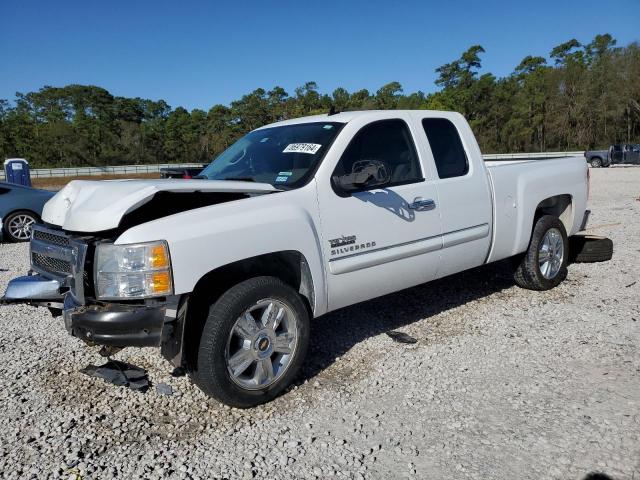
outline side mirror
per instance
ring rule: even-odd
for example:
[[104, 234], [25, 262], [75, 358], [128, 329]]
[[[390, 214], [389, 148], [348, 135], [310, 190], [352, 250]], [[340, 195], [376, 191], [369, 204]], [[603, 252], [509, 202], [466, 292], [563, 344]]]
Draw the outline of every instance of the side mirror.
[[333, 177], [334, 185], [345, 193], [373, 187], [379, 187], [388, 184], [391, 179], [389, 166], [384, 162], [376, 160], [362, 160], [354, 163], [352, 169], [352, 173]]

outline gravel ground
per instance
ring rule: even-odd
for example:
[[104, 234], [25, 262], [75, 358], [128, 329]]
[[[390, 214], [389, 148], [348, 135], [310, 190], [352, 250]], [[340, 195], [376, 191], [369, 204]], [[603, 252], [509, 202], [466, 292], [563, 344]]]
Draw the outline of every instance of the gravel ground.
[[[591, 225], [596, 233], [609, 236], [615, 241], [614, 259], [608, 263], [571, 265], [567, 281], [553, 291], [538, 293], [515, 288], [503, 264], [488, 266], [339, 311], [315, 321], [310, 356], [299, 384], [274, 402], [251, 410], [229, 409], [204, 396], [184, 378], [171, 378], [169, 366], [154, 349], [122, 351], [116, 358], [148, 368], [153, 384], [164, 382], [172, 386], [173, 396], [161, 395], [153, 388], [144, 394], [106, 384], [77, 371], [90, 363], [103, 363], [97, 353], [66, 334], [60, 319], [53, 319], [46, 310], [23, 306], [0, 306], [0, 475], [6, 478], [74, 477], [93, 478], [407, 478], [582, 479], [591, 472], [603, 472], [615, 479], [640, 478], [640, 242], [640, 167], [592, 170]], [[0, 290], [14, 276], [28, 270], [26, 245], [0, 245]], [[415, 346], [396, 343], [383, 333], [395, 328], [419, 339]]]

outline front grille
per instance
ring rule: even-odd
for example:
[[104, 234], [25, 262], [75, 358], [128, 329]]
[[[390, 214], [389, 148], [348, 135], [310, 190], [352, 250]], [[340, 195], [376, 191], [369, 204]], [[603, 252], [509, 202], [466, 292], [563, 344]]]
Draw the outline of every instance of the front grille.
[[88, 282], [85, 266], [85, 259], [87, 251], [87, 244], [80, 239], [67, 235], [61, 231], [47, 228], [37, 224], [32, 230], [32, 237], [30, 247], [31, 264], [34, 271], [46, 278], [54, 278], [59, 281], [62, 287], [67, 288], [77, 303], [83, 304], [85, 287]]
[[32, 252], [32, 265], [43, 270], [54, 273], [67, 275], [72, 273], [71, 263], [66, 261], [51, 257], [45, 256], [35, 252]]
[[40, 230], [33, 230], [33, 238], [45, 242], [53, 244], [60, 246], [70, 246], [69, 238], [63, 235], [59, 235], [52, 233]]

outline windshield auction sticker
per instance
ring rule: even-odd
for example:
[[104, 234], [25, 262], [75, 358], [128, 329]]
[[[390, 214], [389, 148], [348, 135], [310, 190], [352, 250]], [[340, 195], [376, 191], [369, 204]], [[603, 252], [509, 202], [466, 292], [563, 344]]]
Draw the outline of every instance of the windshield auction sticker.
[[294, 143], [288, 145], [283, 151], [283, 153], [300, 153], [315, 154], [323, 145], [312, 143]]

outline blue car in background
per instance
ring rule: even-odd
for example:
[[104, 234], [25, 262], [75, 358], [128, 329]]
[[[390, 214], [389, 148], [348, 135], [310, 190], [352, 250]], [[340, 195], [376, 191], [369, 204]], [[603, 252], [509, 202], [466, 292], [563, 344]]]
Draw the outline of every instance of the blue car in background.
[[35, 223], [39, 221], [44, 205], [56, 192], [47, 191], [4, 182], [0, 182], [0, 240], [18, 242], [29, 241], [31, 232], [31, 226]]

